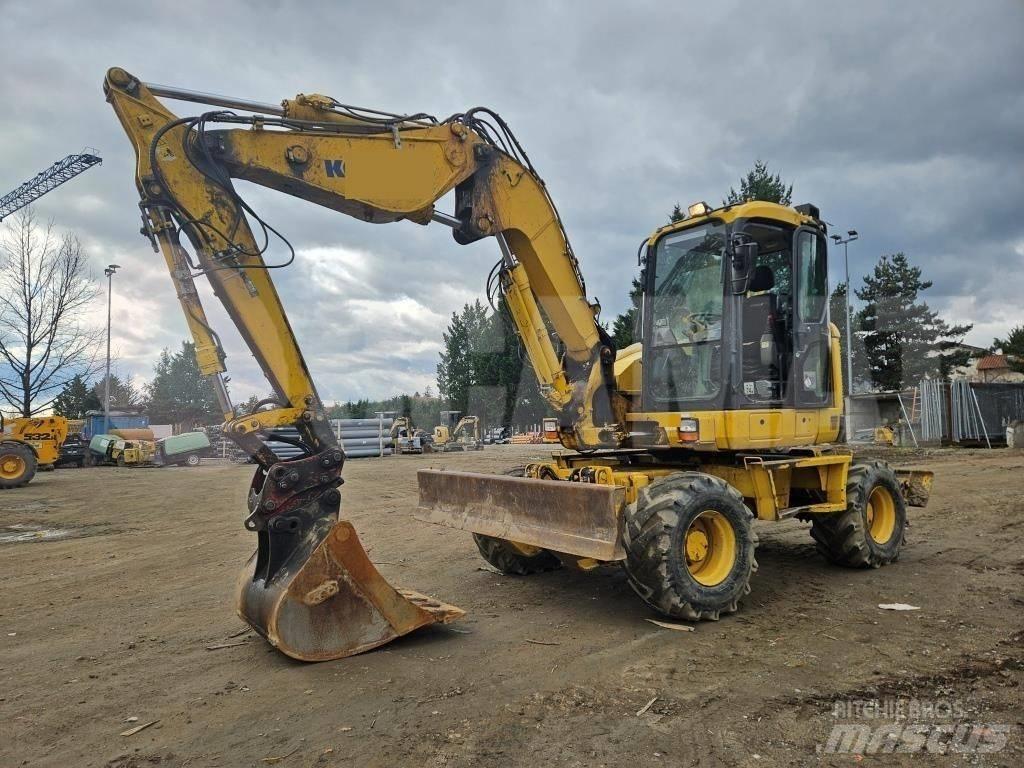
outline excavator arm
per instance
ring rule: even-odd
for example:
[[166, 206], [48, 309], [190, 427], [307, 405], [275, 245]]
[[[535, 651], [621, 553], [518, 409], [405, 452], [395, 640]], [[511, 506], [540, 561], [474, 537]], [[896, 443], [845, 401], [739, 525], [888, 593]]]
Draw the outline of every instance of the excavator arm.
[[[201, 372], [212, 377], [225, 419], [224, 434], [248, 451], [259, 464], [250, 489], [245, 527], [257, 534], [257, 549], [238, 581], [238, 614], [288, 656], [311, 661], [339, 658], [374, 648], [422, 626], [461, 617], [462, 610], [414, 592], [392, 588], [369, 561], [350, 522], [339, 519], [344, 454], [333, 433], [271, 277], [272, 268], [263, 259], [270, 230], [235, 193], [226, 170], [213, 161], [200, 140], [203, 120], [176, 118], [139, 81], [117, 68], [110, 70], [104, 84], [107, 97], [137, 153], [136, 182], [141, 197], [142, 232], [163, 255], [193, 339]], [[198, 276], [205, 276], [272, 386], [274, 395], [249, 414], [236, 414], [223, 381], [225, 354], [218, 335], [210, 326], [194, 282]], [[306, 457], [281, 463], [259, 437], [261, 432], [279, 426], [295, 426]], [[264, 237], [257, 243], [246, 213], [259, 223]], [[182, 232], [193, 247], [194, 257], [181, 245]]]
[[[446, 224], [461, 245], [493, 235], [502, 254], [490, 281], [499, 287], [547, 400], [559, 414], [562, 439], [568, 447], [591, 448], [619, 444], [624, 437], [624, 401], [613, 386], [614, 347], [599, 323], [557, 211], [523, 150], [499, 115], [480, 108], [439, 121], [427, 115], [400, 116], [348, 107], [321, 95], [300, 95], [279, 107], [146, 84], [118, 67], [107, 72], [104, 90], [136, 152], [142, 231], [163, 255], [195, 344], [200, 371], [213, 378], [225, 420], [224, 433], [253, 455], [259, 465], [251, 487], [246, 527], [258, 534], [258, 548], [239, 582], [239, 614], [285, 653], [303, 659], [336, 658], [372, 648], [424, 624], [456, 618], [462, 611], [421, 595], [394, 590], [371, 566], [349, 522], [338, 522], [343, 451], [337, 443], [271, 277], [272, 270], [291, 262], [268, 264], [263, 257], [275, 237], [290, 245], [237, 194], [232, 179], [246, 180], [376, 224], [399, 221]], [[252, 413], [236, 414], [224, 383], [225, 352], [203, 309], [194, 279], [205, 276], [271, 384], [274, 394]], [[280, 463], [258, 435], [277, 426], [295, 426], [306, 458]], [[157, 96], [244, 110], [253, 115], [219, 109], [180, 119], [164, 107]], [[454, 216], [436, 211], [435, 202], [454, 190]]]

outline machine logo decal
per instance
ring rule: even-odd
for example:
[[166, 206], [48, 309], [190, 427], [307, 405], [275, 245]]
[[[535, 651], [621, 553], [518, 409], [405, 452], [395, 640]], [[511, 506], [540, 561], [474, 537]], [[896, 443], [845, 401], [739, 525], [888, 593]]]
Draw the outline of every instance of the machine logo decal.
[[328, 177], [345, 177], [345, 167], [343, 159], [324, 159], [325, 170]]

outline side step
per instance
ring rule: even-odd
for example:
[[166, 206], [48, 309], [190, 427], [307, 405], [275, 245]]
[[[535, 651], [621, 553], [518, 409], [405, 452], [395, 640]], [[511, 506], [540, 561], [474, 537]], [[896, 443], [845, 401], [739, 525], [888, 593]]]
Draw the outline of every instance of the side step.
[[418, 471], [419, 501], [417, 519], [427, 522], [586, 558], [604, 561], [622, 560], [626, 556], [620, 540], [620, 525], [625, 493], [623, 488], [614, 486], [462, 472], [425, 469]]

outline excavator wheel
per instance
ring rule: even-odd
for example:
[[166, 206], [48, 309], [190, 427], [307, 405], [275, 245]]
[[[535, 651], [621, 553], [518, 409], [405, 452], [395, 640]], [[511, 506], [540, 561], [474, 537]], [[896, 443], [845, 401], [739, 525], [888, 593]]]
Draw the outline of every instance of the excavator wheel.
[[0, 489], [6, 489], [24, 486], [33, 478], [37, 468], [37, 461], [35, 455], [29, 447], [23, 444], [6, 442], [0, 445]]
[[853, 568], [876, 568], [895, 561], [905, 540], [906, 508], [897, 476], [887, 463], [879, 461], [855, 463], [849, 469], [846, 491], [848, 505], [846, 512], [815, 518], [812, 522], [811, 534], [817, 544], [818, 551], [831, 563]]
[[[562, 560], [547, 550], [489, 536], [474, 533], [473, 536], [481, 556], [491, 565], [504, 574], [522, 576], [555, 570], [562, 567]], [[520, 466], [503, 473], [508, 476], [525, 477], [525, 466]]]
[[755, 556], [757, 538], [752, 526], [752, 515], [739, 492], [720, 478], [698, 472], [680, 472], [657, 480], [641, 490], [638, 501], [626, 508], [623, 541], [627, 556], [623, 564], [631, 586], [648, 605], [666, 616], [690, 620], [717, 620], [721, 614], [735, 612], [740, 599], [750, 592], [749, 582], [757, 567]]

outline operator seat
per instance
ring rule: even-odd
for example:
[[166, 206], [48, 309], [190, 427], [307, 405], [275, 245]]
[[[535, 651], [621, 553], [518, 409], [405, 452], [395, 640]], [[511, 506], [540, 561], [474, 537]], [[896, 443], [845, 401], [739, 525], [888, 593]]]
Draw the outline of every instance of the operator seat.
[[748, 295], [744, 298], [742, 322], [743, 378], [745, 382], [771, 381], [771, 392], [756, 392], [759, 397], [777, 397], [780, 383], [776, 338], [777, 297], [771, 292], [775, 285], [774, 273], [770, 267], [762, 264], [756, 267], [750, 281]]

